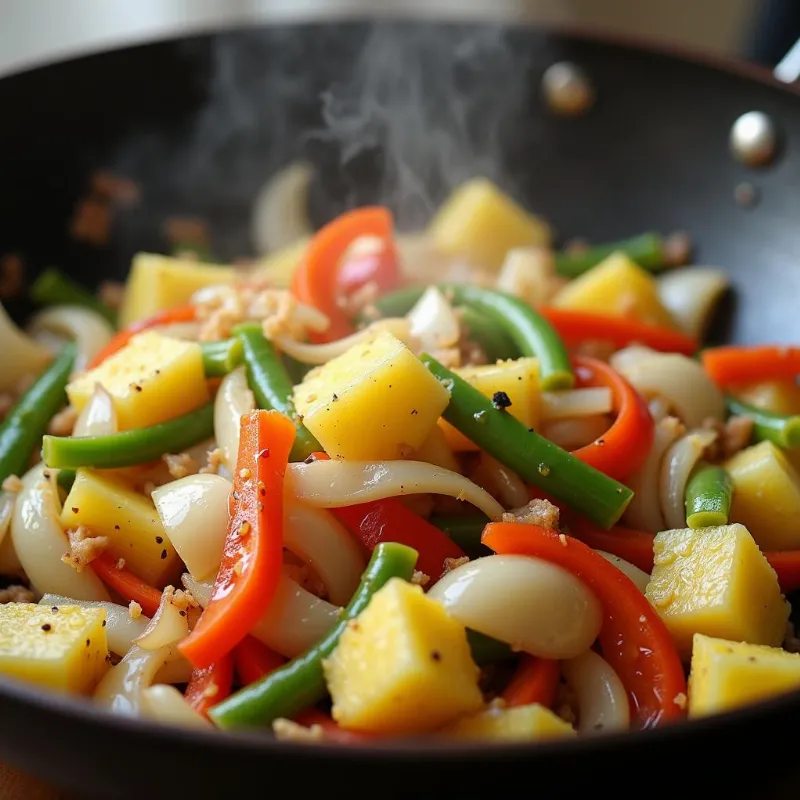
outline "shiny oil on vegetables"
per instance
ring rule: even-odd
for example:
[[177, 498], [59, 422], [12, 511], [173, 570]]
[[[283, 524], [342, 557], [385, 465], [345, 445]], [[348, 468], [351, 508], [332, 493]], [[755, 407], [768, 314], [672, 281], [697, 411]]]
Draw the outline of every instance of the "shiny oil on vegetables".
[[91, 700], [112, 712], [197, 728], [254, 729], [300, 742], [326, 740], [350, 745], [403, 735], [528, 742], [647, 728], [725, 711], [800, 687], [800, 651], [787, 598], [800, 587], [800, 349], [770, 345], [700, 349], [709, 315], [727, 284], [721, 269], [674, 266], [668, 240], [653, 232], [614, 242], [555, 250], [550, 227], [485, 179], [461, 185], [417, 235], [396, 235], [390, 211], [380, 206], [352, 209], [314, 233], [303, 215], [286, 219], [308, 174], [295, 165], [278, 178], [256, 212], [281, 214], [254, 221], [265, 255], [245, 269], [147, 253], [136, 255], [119, 308], [111, 308], [54, 269], [42, 274], [30, 291], [40, 309], [22, 331], [1, 311], [3, 420], [0, 435], [0, 675]]

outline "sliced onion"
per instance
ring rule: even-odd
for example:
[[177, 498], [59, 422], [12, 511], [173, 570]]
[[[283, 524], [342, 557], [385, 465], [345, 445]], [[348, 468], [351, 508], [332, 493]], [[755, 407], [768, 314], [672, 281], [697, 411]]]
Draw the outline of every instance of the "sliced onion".
[[580, 733], [596, 733], [625, 730], [630, 726], [630, 713], [629, 700], [625, 689], [619, 677], [610, 665], [600, 656], [592, 650], [588, 650], [578, 657], [563, 661], [561, 665], [562, 673], [577, 697], [579, 716], [578, 729]]
[[619, 557], [605, 551], [597, 550], [596, 552], [602, 556], [611, 563], [627, 576], [640, 590], [644, 594], [650, 579], [649, 575], [638, 567]]
[[47, 607], [66, 606], [72, 605], [83, 607], [103, 607], [106, 611], [106, 633], [109, 651], [123, 658], [133, 645], [133, 641], [143, 634], [150, 620], [146, 616], [141, 616], [135, 619], [131, 617], [127, 607], [110, 602], [79, 600], [49, 593], [40, 598], [39, 605]]
[[513, 248], [508, 252], [497, 277], [496, 288], [520, 298], [534, 307], [545, 305], [551, 301], [555, 292], [563, 285], [564, 281], [556, 274], [554, 254], [550, 249], [542, 247]]
[[102, 583], [90, 568], [79, 572], [61, 560], [63, 555], [69, 551], [69, 542], [60, 524], [55, 477], [55, 471], [48, 471], [49, 478], [44, 477], [45, 468], [40, 464], [29, 471], [22, 479], [23, 487], [17, 496], [11, 527], [11, 536], [15, 550], [21, 564], [31, 583], [39, 593], [49, 592], [78, 599], [110, 601], [110, 597]]
[[222, 380], [215, 399], [214, 412], [214, 434], [222, 453], [225, 465], [232, 471], [234, 471], [239, 447], [241, 417], [256, 408], [254, 396], [248, 385], [244, 366], [240, 367], [230, 373]]
[[96, 383], [91, 397], [77, 418], [73, 431], [73, 436], [98, 436], [114, 434], [118, 431], [118, 421], [115, 407], [111, 396], [100, 383]]
[[603, 436], [608, 429], [610, 424], [608, 418], [604, 415], [551, 420], [543, 425], [541, 431], [542, 435], [562, 448], [568, 450], [575, 450], [597, 440]]
[[359, 584], [366, 562], [362, 550], [353, 537], [330, 512], [323, 509], [310, 507], [289, 496], [286, 502], [284, 532], [284, 546], [312, 567], [324, 585], [331, 603], [341, 606], [348, 603]]
[[21, 379], [32, 374], [39, 374], [52, 359], [51, 351], [24, 333], [16, 326], [0, 302], [0, 351], [3, 355], [0, 373], [0, 392], [14, 392]]
[[77, 345], [77, 352], [73, 368], [77, 373], [85, 370], [87, 366], [110, 340], [114, 334], [114, 330], [108, 321], [95, 311], [77, 306], [63, 305], [50, 308], [37, 312], [26, 328], [32, 336], [48, 333], [66, 337], [75, 341]]
[[717, 438], [717, 432], [709, 429], [701, 429], [691, 432], [674, 443], [667, 452], [661, 464], [659, 491], [661, 507], [666, 526], [671, 529], [686, 528], [685, 488], [691, 472], [702, 457], [704, 452]]
[[213, 588], [213, 582], [207, 581], [200, 581], [194, 578], [188, 573], [184, 573], [181, 579], [183, 586], [192, 596], [203, 609], [209, 604]]
[[542, 419], [547, 421], [567, 418], [609, 414], [613, 410], [611, 390], [607, 387], [592, 387], [575, 389], [561, 392], [544, 392], [541, 397], [542, 405]]
[[153, 681], [154, 684], [188, 684], [194, 671], [194, 666], [175, 648], [174, 654], [157, 672]]
[[440, 579], [428, 592], [428, 596], [440, 602], [452, 616], [470, 628], [508, 643], [514, 648], [540, 657], [559, 659], [575, 657], [589, 648], [596, 638], [602, 624], [602, 608], [598, 600], [582, 581], [563, 568], [540, 559], [514, 555], [491, 555], [459, 566]]
[[189, 728], [197, 728], [212, 729], [213, 725], [209, 720], [201, 715], [187, 702], [182, 693], [172, 686], [160, 684], [148, 687], [142, 690], [140, 696], [140, 708], [142, 716], [166, 724]]
[[312, 166], [305, 162], [299, 161], [290, 164], [271, 177], [258, 194], [252, 212], [251, 230], [255, 249], [261, 255], [286, 247], [302, 237], [309, 236], [313, 231], [308, 215], [308, 193], [313, 174]]
[[218, 570], [227, 533], [229, 516], [228, 510], [231, 485], [225, 478], [212, 474], [195, 474], [179, 479], [157, 488], [151, 495], [168, 539], [173, 545], [190, 573], [200, 581], [215, 576]]
[[504, 465], [486, 453], [481, 452], [476, 466], [470, 474], [471, 479], [495, 496], [507, 508], [518, 508], [526, 505], [530, 498], [529, 490], [519, 476]]
[[453, 347], [458, 343], [461, 333], [459, 320], [450, 304], [440, 290], [434, 286], [429, 286], [407, 315], [411, 335], [420, 342], [421, 348], [425, 351]]
[[135, 644], [148, 651], [154, 651], [177, 643], [188, 635], [188, 619], [185, 609], [179, 609], [174, 602], [174, 591], [173, 587], [168, 587], [163, 591], [158, 609], [143, 633], [135, 640]]
[[683, 331], [689, 335], [699, 338], [703, 335], [716, 303], [729, 286], [729, 281], [724, 271], [719, 268], [692, 266], [687, 268], [670, 270], [660, 276], [657, 281], [660, 300], [670, 313]]
[[0, 490], [0, 547], [4, 541], [6, 536], [10, 528], [16, 500], [16, 494], [4, 490]]
[[201, 323], [190, 321], [184, 322], [175, 322], [163, 325], [155, 326], [150, 329], [170, 338], [184, 340], [195, 341], [199, 339], [201, 331]]
[[290, 465], [286, 475], [296, 497], [309, 505], [326, 508], [339, 507], [397, 496], [425, 493], [447, 495], [474, 505], [492, 519], [499, 519], [503, 512], [502, 506], [484, 490], [460, 474], [423, 462], [399, 460], [395, 461], [375, 462], [330, 460]]

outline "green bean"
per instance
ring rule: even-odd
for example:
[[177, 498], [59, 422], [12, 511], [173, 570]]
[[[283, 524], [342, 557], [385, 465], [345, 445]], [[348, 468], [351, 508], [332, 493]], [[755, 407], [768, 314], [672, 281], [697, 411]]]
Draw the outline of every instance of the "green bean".
[[209, 439], [213, 434], [213, 402], [177, 418], [151, 426], [102, 436], [76, 437], [61, 437], [46, 435], [43, 440], [43, 459], [47, 467], [72, 470], [84, 467], [100, 469], [130, 466], [155, 460], [167, 453], [177, 453], [204, 440]]
[[297, 431], [296, 439], [290, 455], [292, 461], [304, 461], [312, 452], [324, 450], [317, 440], [305, 427], [295, 411], [292, 399], [294, 388], [280, 355], [269, 341], [265, 338], [259, 325], [250, 323], [239, 326], [233, 331], [243, 344], [248, 383], [260, 408], [276, 410], [284, 414], [294, 421]]
[[77, 351], [75, 342], [65, 346], [58, 357], [40, 376], [10, 411], [0, 427], [0, 483], [11, 475], [21, 476], [27, 469], [32, 456], [48, 426], [51, 419], [66, 402], [65, 387], [71, 373]]
[[30, 295], [33, 301], [39, 305], [45, 306], [60, 305], [74, 305], [89, 309], [99, 314], [115, 326], [117, 322], [116, 312], [105, 304], [91, 292], [65, 275], [55, 268], [49, 268], [42, 272], [30, 287]]
[[282, 361], [288, 375], [293, 384], [296, 385], [302, 382], [306, 374], [311, 370], [312, 366], [301, 362], [297, 360], [285, 353], [282, 353]]
[[[402, 317], [409, 313], [425, 291], [427, 287], [415, 286], [395, 291], [381, 296], [370, 305], [378, 310], [382, 318], [395, 317]], [[368, 324], [373, 320], [364, 313], [356, 317], [356, 321], [362, 325]]]
[[417, 561], [417, 551], [397, 543], [380, 543], [375, 548], [360, 584], [337, 624], [324, 638], [308, 651], [256, 682], [236, 693], [210, 710], [209, 715], [220, 728], [227, 729], [268, 725], [280, 716], [288, 718], [324, 699], [326, 691], [322, 662], [331, 655], [348, 623], [365, 609], [376, 592], [395, 576], [410, 581]]
[[514, 652], [508, 644], [502, 642], [473, 630], [467, 628], [467, 638], [471, 651], [473, 661], [480, 667], [493, 663], [506, 660], [514, 656]]
[[503, 408], [497, 408], [490, 399], [427, 354], [422, 354], [420, 358], [451, 395], [450, 401], [442, 416], [474, 443], [519, 475], [524, 481], [538, 487], [608, 530], [617, 521], [634, 495], [630, 489], [587, 464], [525, 426]]
[[429, 522], [444, 532], [452, 540], [471, 558], [477, 558], [493, 553], [490, 549], [481, 544], [481, 536], [484, 526], [491, 520], [481, 513], [465, 513], [463, 514], [443, 514], [430, 516]]
[[719, 466], [705, 464], [701, 464], [696, 467], [687, 483], [685, 494], [686, 517], [688, 527], [694, 529], [728, 524], [733, 491], [732, 481], [726, 470]]
[[499, 360], [519, 357], [518, 349], [502, 328], [497, 326], [492, 320], [469, 306], [464, 306], [460, 308], [461, 316], [461, 321], [466, 333], [466, 338], [480, 345], [487, 357], [487, 361], [491, 364]]
[[727, 407], [732, 414], [749, 417], [753, 422], [753, 435], [758, 441], [768, 440], [785, 450], [800, 447], [800, 416], [794, 415], [783, 415], [765, 410], [728, 396], [726, 399]]
[[207, 377], [223, 377], [238, 367], [243, 361], [243, 344], [236, 336], [225, 340], [210, 342], [201, 342], [201, 347], [204, 370]]
[[644, 269], [655, 271], [663, 267], [665, 263], [662, 237], [656, 233], [645, 233], [631, 238], [609, 243], [592, 246], [579, 253], [557, 253], [555, 257], [556, 271], [564, 277], [574, 278], [586, 272], [615, 252], [622, 252]]

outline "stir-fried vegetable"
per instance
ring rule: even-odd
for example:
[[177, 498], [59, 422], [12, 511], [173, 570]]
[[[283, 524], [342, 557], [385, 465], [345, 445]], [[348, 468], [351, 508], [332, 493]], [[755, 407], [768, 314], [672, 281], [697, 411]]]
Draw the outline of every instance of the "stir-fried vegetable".
[[752, 420], [754, 437], [759, 441], [768, 440], [785, 449], [800, 447], [800, 415], [788, 415], [776, 413], [748, 404], [729, 396], [727, 400], [728, 409], [733, 414], [744, 416]]
[[616, 252], [621, 252], [643, 268], [654, 271], [665, 265], [662, 237], [655, 233], [645, 233], [631, 238], [605, 244], [594, 245], [578, 252], [563, 252], [556, 254], [556, 269], [563, 276], [572, 278], [584, 273], [601, 262], [609, 256]]
[[717, 384], [724, 387], [739, 384], [775, 380], [793, 381], [800, 372], [800, 348], [787, 346], [771, 345], [758, 345], [750, 347], [738, 346], [726, 346], [704, 349], [701, 354], [701, 361], [707, 373]]
[[116, 312], [100, 300], [97, 296], [56, 269], [51, 267], [41, 273], [30, 287], [30, 298], [36, 303], [43, 306], [68, 305], [73, 305], [87, 308], [101, 315], [113, 325], [116, 325]]
[[691, 529], [724, 525], [728, 523], [733, 492], [733, 487], [730, 477], [724, 468], [707, 464], [700, 464], [692, 474], [686, 488], [686, 522]]

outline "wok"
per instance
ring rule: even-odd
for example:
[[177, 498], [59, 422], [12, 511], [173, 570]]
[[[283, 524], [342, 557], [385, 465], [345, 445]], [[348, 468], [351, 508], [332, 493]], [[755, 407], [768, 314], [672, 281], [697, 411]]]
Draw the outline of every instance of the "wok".
[[[223, 260], [250, 253], [250, 207], [266, 177], [299, 156], [316, 166], [310, 203], [313, 220], [320, 224], [347, 206], [379, 200], [392, 204], [402, 225], [417, 225], [457, 182], [476, 173], [485, 174], [553, 222], [560, 234], [601, 242], [647, 230], [686, 230], [696, 239], [696, 262], [725, 266], [738, 289], [716, 333], [740, 341], [797, 341], [800, 243], [797, 184], [800, 173], [800, 98], [756, 69], [685, 60], [672, 54], [574, 35], [483, 25], [339, 22], [236, 30], [144, 45], [39, 68], [0, 80], [0, 177], [0, 253], [20, 253], [28, 280], [53, 263], [89, 286], [109, 277], [123, 278], [135, 250], [165, 250], [164, 218], [192, 214], [210, 221], [213, 251]], [[108, 716], [81, 703], [47, 696], [23, 686], [0, 681], [0, 759], [63, 787], [103, 797], [220, 797], [278, 788], [327, 797], [490, 792], [522, 784], [561, 797], [605, 789], [672, 793], [703, 784], [763, 797], [790, 790], [800, 771], [789, 745], [800, 710], [800, 693], [735, 714], [641, 733], [529, 748], [407, 743], [354, 750], [287, 744], [260, 736], [206, 735]], [[90, 173], [100, 167], [128, 176], [142, 186], [141, 204], [114, 212], [109, 243], [95, 247], [69, 235], [75, 204], [87, 197]], [[588, 114], [573, 120], [544, 112], [538, 87], [545, 67], [562, 58], [581, 64], [597, 90], [597, 102]], [[770, 168], [754, 172], [730, 158], [727, 135], [736, 117], [755, 108], [771, 115], [782, 133], [782, 153]], [[753, 183], [759, 202], [744, 206], [733, 197], [740, 182]], [[17, 316], [27, 313], [24, 299], [8, 301]]]

